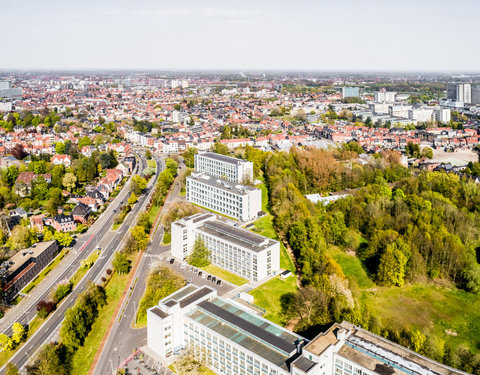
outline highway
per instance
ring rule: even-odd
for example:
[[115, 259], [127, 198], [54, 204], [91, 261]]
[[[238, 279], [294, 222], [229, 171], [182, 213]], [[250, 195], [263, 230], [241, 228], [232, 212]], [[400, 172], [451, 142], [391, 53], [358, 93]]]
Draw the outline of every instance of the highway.
[[[56, 267], [54, 277], [43, 280], [24, 301], [29, 301], [21, 307], [21, 312], [15, 317], [9, 317], [10, 321], [2, 324], [7, 325], [12, 320], [27, 323], [36, 315], [36, 304], [42, 299], [47, 299], [51, 289], [61, 280], [68, 280], [81, 265], [82, 260], [86, 258], [96, 249], [97, 245], [101, 247], [101, 255], [77, 286], [51, 315], [38, 331], [20, 348], [10, 360], [20, 369], [25, 366], [38, 348], [55, 336], [63, 320], [65, 311], [74, 304], [79, 294], [83, 291], [90, 280], [95, 280], [102, 276], [104, 271], [109, 265], [114, 251], [121, 248], [122, 241], [135, 221], [139, 212], [143, 212], [150, 196], [154, 193], [153, 187], [158, 178], [158, 165], [163, 164], [157, 160], [157, 172], [149, 182], [147, 194], [143, 194], [123, 223], [117, 231], [112, 231], [111, 228], [115, 214], [113, 210], [118, 208], [121, 201], [126, 202], [129, 192], [130, 180], [95, 223], [78, 242], [66, 258]], [[141, 165], [139, 171], [143, 170], [147, 165], [145, 158], [141, 156]], [[0, 369], [2, 375], [5, 370], [5, 366]]]

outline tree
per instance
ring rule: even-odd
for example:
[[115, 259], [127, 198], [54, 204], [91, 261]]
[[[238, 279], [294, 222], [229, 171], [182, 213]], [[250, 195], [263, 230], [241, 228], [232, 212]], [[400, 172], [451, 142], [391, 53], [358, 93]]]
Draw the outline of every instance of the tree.
[[300, 288], [294, 293], [289, 293], [282, 295], [281, 300], [282, 309], [288, 318], [295, 318], [299, 319], [298, 328], [305, 328], [310, 327], [315, 324], [326, 324], [329, 320], [329, 313], [328, 309], [329, 303], [329, 299], [326, 293], [311, 286]]
[[426, 340], [426, 336], [421, 332], [417, 329], [415, 329], [412, 333], [411, 331], [409, 342], [410, 340], [410, 347], [416, 352], [421, 353], [424, 347]]
[[32, 234], [29, 229], [20, 225], [16, 225], [12, 231], [9, 239], [8, 244], [10, 248], [15, 250], [24, 249], [30, 247], [33, 242]]
[[149, 237], [147, 233], [145, 231], [144, 227], [140, 226], [141, 225], [136, 225], [135, 227], [130, 230], [131, 234], [137, 245], [137, 250], [143, 251], [147, 248], [149, 241]]
[[210, 250], [207, 248], [202, 239], [197, 238], [191, 253], [187, 259], [188, 263], [196, 267], [203, 267], [207, 266], [211, 263], [210, 258]]
[[3, 176], [4, 176], [3, 180], [10, 186], [12, 186], [15, 182], [18, 176], [19, 172], [18, 168], [14, 165], [12, 165], [8, 167], [8, 168]]
[[19, 160], [21, 160], [27, 156], [27, 152], [25, 151], [23, 145], [20, 143], [16, 143], [11, 152], [14, 157]]
[[84, 146], [88, 146], [92, 144], [92, 143], [91, 139], [87, 136], [85, 136], [80, 139], [78, 146], [79, 149], [83, 148]]
[[142, 177], [138, 175], [134, 175], [136, 176], [133, 176], [131, 184], [131, 191], [135, 193], [137, 196], [143, 193], [147, 185], [147, 181]]
[[148, 212], [143, 212], [140, 216], [137, 223], [139, 226], [143, 227], [146, 233], [150, 233], [150, 231], [152, 227], [152, 222], [150, 218], [150, 216]]
[[67, 247], [71, 244], [73, 240], [73, 236], [68, 233], [59, 231], [56, 231], [53, 236], [53, 238], [57, 240], [59, 244], [63, 247]]
[[221, 135], [221, 139], [231, 139], [232, 137], [231, 132], [231, 128], [227, 125], [225, 125], [222, 129]]
[[128, 200], [128, 204], [131, 205], [135, 204], [138, 200], [138, 199], [135, 193], [132, 191]]
[[61, 344], [58, 345], [51, 343], [42, 346], [34, 364], [29, 368], [27, 370], [28, 375], [49, 375], [53, 374], [58, 375], [68, 375], [70, 371], [69, 370], [70, 360], [66, 348]]
[[14, 343], [12, 339], [8, 336], [7, 335], [2, 333], [1, 335], [0, 333], [0, 348], [4, 351], [8, 351], [14, 348]]
[[59, 142], [55, 144], [55, 150], [56, 154], [65, 154], [66, 152], [66, 148], [65, 143], [61, 142]]
[[26, 331], [24, 327], [21, 323], [17, 322], [15, 322], [12, 327], [12, 333], [13, 331], [12, 338], [12, 339], [15, 345], [17, 345], [25, 339]]
[[116, 272], [120, 274], [127, 273], [129, 272], [130, 263], [127, 258], [123, 253], [116, 251], [112, 263], [112, 265], [115, 271]]
[[422, 157], [425, 157], [431, 159], [433, 158], [433, 150], [429, 147], [424, 147], [421, 153]]
[[20, 375], [20, 373], [18, 369], [14, 364], [9, 362], [10, 363], [7, 363], [5, 375]]
[[394, 285], [395, 286], [403, 286], [404, 283], [405, 269], [408, 259], [404, 254], [398, 247], [396, 243], [387, 246], [385, 251], [380, 258], [380, 262], [377, 273], [377, 278], [379, 282], [383, 285], [388, 286]]
[[214, 144], [213, 151], [216, 153], [224, 155], [228, 155], [229, 151], [228, 147], [225, 145], [219, 142], [215, 142]]
[[77, 180], [77, 177], [72, 173], [66, 173], [62, 180], [62, 183], [65, 188], [69, 191], [71, 191], [75, 188]]
[[194, 166], [194, 157], [197, 152], [196, 148], [192, 147], [189, 147], [182, 155], [182, 156], [185, 162], [185, 165], [189, 168], [193, 168]]
[[148, 150], [145, 152], [145, 156], [148, 160], [152, 159], [152, 155], [150, 150]]

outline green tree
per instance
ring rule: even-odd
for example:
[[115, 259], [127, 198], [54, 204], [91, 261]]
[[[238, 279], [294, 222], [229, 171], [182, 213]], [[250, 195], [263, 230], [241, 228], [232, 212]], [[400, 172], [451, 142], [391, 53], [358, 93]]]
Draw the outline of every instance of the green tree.
[[204, 243], [202, 239], [197, 238], [191, 253], [187, 259], [188, 263], [196, 267], [204, 267], [209, 265], [211, 261], [210, 260], [210, 252]]
[[127, 273], [129, 272], [130, 263], [127, 258], [123, 253], [116, 251], [112, 262], [112, 265], [115, 271], [120, 274]]
[[9, 362], [6, 366], [6, 370], [5, 375], [20, 375], [20, 373], [18, 369], [14, 364]]
[[4, 351], [8, 351], [14, 348], [14, 343], [12, 339], [8, 336], [7, 335], [2, 333], [1, 335], [0, 333], [0, 348]]
[[24, 340], [26, 335], [26, 331], [24, 327], [21, 323], [17, 322], [15, 322], [12, 327], [12, 333], [13, 331], [12, 338], [12, 339], [15, 345], [17, 345]]
[[430, 147], [426, 147], [422, 150], [421, 155], [423, 157], [425, 157], [431, 159], [433, 158], [433, 151]]
[[57, 142], [55, 146], [55, 150], [56, 154], [65, 154], [66, 152], [66, 148], [65, 143], [61, 142]]
[[422, 332], [417, 329], [415, 329], [410, 335], [410, 346], [415, 352], [422, 353], [426, 341], [426, 337]]
[[142, 177], [138, 175], [136, 175], [132, 177], [131, 186], [131, 191], [135, 193], [137, 196], [143, 193], [147, 185], [147, 181]]
[[195, 155], [197, 152], [196, 148], [192, 147], [189, 147], [182, 155], [183, 159], [184, 157], [185, 165], [189, 168], [193, 168], [194, 166], [194, 159]]
[[398, 247], [396, 243], [387, 246], [385, 251], [382, 255], [380, 259], [380, 263], [378, 268], [377, 277], [378, 281], [383, 285], [388, 286], [394, 285], [395, 286], [403, 286], [404, 282], [405, 271], [405, 267], [407, 263], [407, 258], [404, 254]]
[[232, 137], [231, 132], [231, 128], [227, 125], [225, 125], [222, 129], [221, 135], [221, 139], [231, 139]]
[[12, 249], [17, 250], [24, 249], [30, 247], [33, 242], [32, 234], [29, 229], [20, 225], [16, 225], [12, 231], [10, 237], [8, 241], [8, 246]]
[[138, 199], [135, 193], [132, 191], [128, 200], [128, 204], [131, 205], [135, 204], [138, 200]]
[[53, 236], [53, 238], [57, 240], [61, 247], [69, 247], [73, 240], [73, 236], [68, 233], [64, 232], [56, 231]]
[[72, 173], [66, 173], [62, 180], [62, 183], [65, 188], [69, 191], [71, 191], [76, 187], [77, 177]]
[[145, 156], [148, 160], [152, 159], [152, 155], [150, 150], [146, 150], [145, 155]]
[[216, 153], [224, 155], [228, 155], [229, 151], [228, 147], [225, 145], [219, 142], [215, 142], [214, 144], [213, 151]]
[[91, 139], [87, 136], [83, 136], [79, 141], [78, 148], [80, 149], [84, 147], [84, 146], [88, 146], [92, 144], [92, 143]]
[[145, 232], [145, 228], [139, 225], [137, 225], [133, 228], [132, 228], [130, 232], [133, 238], [136, 242], [138, 250], [142, 251], [146, 250], [147, 247], [149, 243], [149, 237], [147, 233]]
[[27, 375], [49, 375], [53, 374], [58, 375], [68, 375], [70, 372], [70, 358], [68, 357], [68, 353], [66, 349], [63, 345], [56, 345], [50, 343], [42, 346], [37, 357], [33, 365], [27, 369]]

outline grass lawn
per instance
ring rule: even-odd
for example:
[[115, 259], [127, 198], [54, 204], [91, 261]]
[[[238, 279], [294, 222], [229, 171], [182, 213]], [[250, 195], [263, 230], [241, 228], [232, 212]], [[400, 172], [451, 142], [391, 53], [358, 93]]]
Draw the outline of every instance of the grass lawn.
[[[203, 375], [216, 375], [216, 373], [211, 370], [207, 367], [202, 365], [199, 370], [198, 374]], [[167, 367], [172, 371], [176, 373], [175, 368], [175, 363], [172, 364]]]
[[[38, 318], [40, 317], [35, 317], [32, 321], [29, 326], [29, 328], [26, 341], [31, 338], [35, 332], [39, 329], [44, 322], [44, 319]], [[9, 360], [15, 353], [24, 343], [23, 341], [15, 350], [13, 350], [0, 352], [0, 367], [6, 364]]]
[[120, 275], [115, 274], [107, 285], [106, 290], [107, 299], [105, 304], [101, 309], [98, 316], [93, 324], [90, 332], [85, 341], [84, 346], [80, 347], [74, 354], [72, 364], [72, 374], [87, 374], [102, 340], [119, 302], [122, 296], [123, 291], [127, 285], [129, 274]]
[[202, 267], [202, 269], [218, 278], [225, 280], [235, 285], [241, 286], [242, 285], [248, 282], [249, 281], [239, 276], [225, 270], [212, 264], [209, 265], [205, 267]]
[[356, 256], [348, 255], [338, 247], [334, 246], [328, 248], [327, 253], [329, 255], [340, 265], [345, 275], [350, 278], [356, 281], [360, 289], [366, 289], [371, 288], [375, 286], [374, 282], [370, 279], [362, 265], [360, 260]]
[[281, 311], [281, 306], [280, 299], [283, 294], [296, 291], [297, 288], [296, 283], [296, 277], [293, 275], [285, 280], [278, 276], [265, 283], [249, 292], [254, 298], [254, 304], [266, 310], [265, 314], [263, 317], [275, 323], [283, 326], [287, 323], [283, 319]]
[[148, 167], [155, 169], [156, 169], [156, 163], [154, 159], [153, 158], [149, 160], [147, 160]]
[[26, 294], [30, 292], [34, 287], [40, 283], [51, 270], [55, 268], [58, 264], [65, 256], [68, 252], [70, 250], [66, 249], [63, 249], [49, 265], [26, 286], [21, 292]]
[[[473, 352], [479, 352], [480, 346], [480, 300], [477, 295], [462, 291], [454, 287], [443, 286], [432, 284], [420, 283], [404, 286], [400, 288], [377, 288], [376, 292], [363, 291], [362, 301], [367, 304], [374, 313], [381, 318], [382, 325], [398, 325], [415, 327], [436, 335], [455, 347], [462, 343], [468, 343]], [[459, 336], [447, 335], [445, 330], [454, 330]]]
[[[259, 234], [273, 239], [278, 240], [278, 237], [274, 229], [273, 224], [273, 216], [269, 214], [257, 220], [254, 224], [255, 232]], [[295, 273], [295, 268], [293, 262], [288, 253], [282, 242], [280, 245], [280, 267], [283, 269], [289, 270], [293, 273]]]
[[162, 206], [163, 205], [158, 205], [160, 206], [152, 206], [148, 212], [149, 213], [149, 217], [152, 223], [153, 223], [158, 212]]
[[262, 183], [255, 186], [260, 189], [261, 189], [262, 193], [262, 211], [267, 212], [265, 213], [270, 213], [270, 212], [268, 208], [268, 191], [266, 186], [264, 182], [264, 177], [262, 176], [257, 179], [262, 181]]
[[80, 267], [75, 273], [70, 280], [70, 281], [73, 285], [73, 289], [76, 285], [83, 277], [91, 267], [86, 266], [88, 263], [92, 262], [92, 265], [98, 259], [100, 255], [100, 251], [94, 251], [86, 260], [83, 266]]

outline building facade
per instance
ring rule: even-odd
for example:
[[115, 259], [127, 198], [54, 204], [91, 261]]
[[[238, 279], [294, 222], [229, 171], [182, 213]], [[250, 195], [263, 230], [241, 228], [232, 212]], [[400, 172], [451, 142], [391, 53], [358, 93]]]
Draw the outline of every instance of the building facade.
[[359, 88], [357, 87], [343, 87], [342, 90], [342, 98], [351, 97], [359, 97]]
[[451, 99], [457, 101], [469, 104], [472, 103], [472, 89], [470, 83], [447, 83], [447, 99]]
[[251, 183], [253, 180], [253, 163], [249, 161], [243, 160], [237, 158], [210, 152], [203, 152], [195, 154], [195, 167], [196, 171], [219, 178], [238, 183]]
[[201, 213], [184, 218], [172, 223], [171, 232], [172, 236], [171, 255], [184, 260], [191, 252], [197, 239], [201, 239], [210, 252], [211, 262], [217, 266], [244, 278], [255, 282], [277, 274], [280, 269], [280, 246], [279, 242], [217, 219], [215, 215], [210, 213], [205, 214]]
[[159, 356], [163, 358], [172, 353], [177, 353], [184, 348], [190, 349], [193, 354], [217, 374], [239, 375], [376, 375], [380, 374], [397, 375], [467, 375], [465, 373], [429, 359], [417, 353], [347, 322], [332, 325], [326, 332], [321, 333], [310, 341], [257, 315], [253, 310], [234, 301], [219, 298], [215, 290], [209, 287], [199, 287], [190, 284], [160, 301], [158, 305], [147, 310], [147, 346]]
[[384, 103], [394, 103], [395, 101], [396, 96], [396, 92], [389, 92], [384, 89], [374, 93], [374, 100], [375, 102]]
[[262, 201], [261, 190], [256, 188], [218, 179], [198, 172], [194, 172], [186, 180], [186, 201], [193, 203], [241, 221], [246, 222], [256, 219], [262, 207]]
[[0, 274], [5, 301], [9, 302], [14, 299], [21, 290], [53, 260], [55, 254], [59, 248], [56, 240], [34, 244], [31, 248], [21, 250], [18, 252], [7, 261], [3, 262], [0, 268]]

